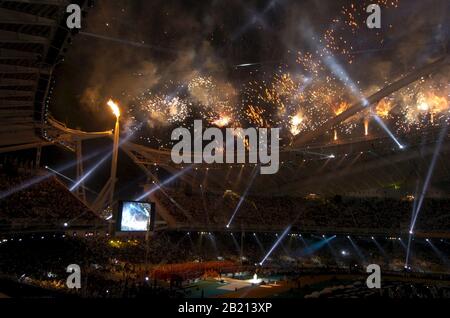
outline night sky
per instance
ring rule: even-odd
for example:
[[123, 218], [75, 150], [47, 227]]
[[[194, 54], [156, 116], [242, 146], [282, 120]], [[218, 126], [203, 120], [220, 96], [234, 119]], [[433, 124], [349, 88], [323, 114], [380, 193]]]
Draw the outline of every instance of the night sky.
[[[52, 100], [52, 112], [54, 116], [72, 126], [90, 130], [110, 129], [114, 119], [104, 109], [105, 101], [111, 97], [117, 99], [126, 108], [136, 96], [149, 89], [156, 91], [169, 90], [199, 75], [210, 76], [221, 85], [231, 84], [237, 95], [233, 103], [240, 104], [243, 88], [249, 81], [270, 81], [271, 76], [281, 68], [284, 72], [298, 73], [303, 70], [296, 62], [298, 51], [316, 51], [327, 30], [334, 30], [338, 45], [354, 52], [352, 64], [346, 64], [348, 57], [334, 50], [335, 58], [342, 63], [354, 81], [358, 81], [362, 91], [367, 91], [373, 86], [381, 86], [386, 79], [395, 77], [439, 55], [444, 44], [448, 39], [448, 1], [387, 1], [378, 1], [382, 7], [382, 30], [370, 30], [363, 25], [368, 14], [363, 11], [367, 1], [359, 1], [353, 20], [360, 25], [354, 30], [346, 24], [344, 9], [353, 9], [351, 1], [291, 1], [285, 0], [251, 1], [97, 1], [82, 23], [81, 33], [75, 36], [64, 63], [57, 69], [55, 95]], [[244, 63], [260, 63], [246, 67], [235, 67]], [[311, 32], [318, 36], [311, 40]]]

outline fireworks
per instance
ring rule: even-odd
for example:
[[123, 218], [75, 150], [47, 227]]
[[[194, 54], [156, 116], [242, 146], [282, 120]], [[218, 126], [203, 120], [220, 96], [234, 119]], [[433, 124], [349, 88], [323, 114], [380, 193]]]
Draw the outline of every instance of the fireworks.
[[366, 118], [364, 120], [364, 135], [367, 136], [369, 135], [369, 120], [370, 119]]
[[433, 93], [435, 92], [428, 92], [425, 94], [421, 94], [418, 99], [419, 105], [426, 105], [426, 109], [425, 110], [435, 114], [441, 113], [447, 111], [449, 108], [449, 106], [446, 98], [442, 96], [438, 96]]
[[302, 126], [301, 126], [304, 120], [302, 115], [300, 114], [296, 114], [296, 115], [291, 117], [290, 124], [291, 125], [290, 130], [291, 134], [295, 136], [296, 135], [300, 133], [302, 129]]
[[334, 111], [334, 112], [336, 116], [342, 113], [349, 108], [350, 105], [346, 102], [341, 102], [341, 104], [340, 102], [338, 106]]
[[[210, 77], [196, 77], [188, 82], [187, 89], [179, 91], [177, 95], [157, 94], [149, 91], [138, 97], [129, 116], [136, 120], [146, 120], [150, 128], [161, 126], [181, 125], [188, 126], [195, 112], [212, 125], [219, 127], [241, 127], [242, 123], [259, 127], [278, 127], [292, 138], [304, 132], [312, 131], [330, 119], [343, 113], [355, 102], [355, 98], [348, 94], [343, 84], [328, 72], [312, 53], [298, 54], [303, 58], [298, 62], [309, 72], [297, 73], [284, 72], [280, 69], [270, 80], [252, 81], [242, 87], [242, 100], [237, 99], [234, 87], [225, 83], [216, 82]], [[389, 125], [393, 126], [398, 133], [406, 133], [410, 131], [438, 125], [449, 120], [448, 86], [438, 85], [431, 79], [415, 83], [381, 100], [370, 108]], [[370, 117], [365, 112], [349, 118], [338, 126], [331, 132], [330, 141], [349, 137], [356, 131], [367, 136], [369, 132]], [[161, 139], [157, 139], [158, 144], [166, 146]], [[372, 134], [376, 134], [378, 128], [374, 126]]]
[[375, 107], [375, 111], [378, 116], [382, 118], [388, 118], [390, 112], [392, 108], [392, 102], [386, 98], [383, 98], [383, 99], [379, 101], [377, 105]]
[[226, 126], [231, 122], [231, 118], [225, 115], [223, 116], [222, 116], [218, 119], [212, 122], [212, 124], [217, 126], [221, 128]]
[[[247, 110], [246, 114], [250, 122], [260, 124], [280, 127], [294, 136], [303, 131], [314, 128], [330, 118], [329, 109], [323, 102], [335, 100], [330, 96], [326, 97], [325, 94], [330, 94], [329, 90], [324, 89], [313, 79], [317, 78], [313, 75], [309, 76], [306, 74], [295, 74], [279, 70], [270, 81], [254, 82], [250, 82], [244, 91], [245, 97], [244, 101], [250, 105]], [[312, 61], [312, 55], [307, 54], [314, 68], [319, 66]]]
[[[318, 44], [316, 50], [296, 52], [295, 61], [290, 65], [280, 63], [273, 72], [263, 71], [252, 73], [252, 78], [237, 84], [223, 77], [203, 74], [195, 69], [179, 83], [164, 83], [163, 88], [149, 90], [136, 97], [129, 107], [128, 119], [147, 122], [149, 129], [178, 126], [192, 127], [193, 119], [202, 119], [211, 125], [218, 127], [281, 127], [282, 138], [288, 142], [300, 134], [313, 131], [334, 117], [343, 113], [360, 100], [364, 92], [378, 90], [388, 83], [387, 79], [380, 76], [366, 87], [356, 80], [353, 86], [357, 89], [349, 89], [348, 83], [353, 81], [330, 70], [326, 58], [331, 57], [343, 64], [342, 68], [351, 72], [357, 65], [354, 52], [355, 38], [365, 31], [366, 6], [375, 2], [384, 8], [395, 9], [400, 5], [398, 0], [379, 0], [377, 1], [362, 1], [342, 7], [340, 15], [332, 20], [329, 28], [323, 31], [322, 35], [314, 39]], [[384, 98], [367, 109], [376, 114], [390, 127], [399, 134], [434, 126], [449, 122], [449, 87], [446, 80], [440, 82], [432, 77], [427, 77]], [[350, 138], [354, 134], [368, 136], [371, 117], [367, 111], [349, 118], [328, 132], [325, 142]], [[384, 40], [380, 32], [372, 32], [372, 36], [379, 40], [375, 45], [382, 44]], [[161, 146], [165, 146], [164, 139], [153, 136], [146, 138], [156, 142]], [[371, 129], [371, 136], [384, 133], [375, 124]], [[239, 67], [249, 66], [240, 63]], [[251, 63], [257, 65], [262, 63]]]
[[210, 123], [219, 126], [225, 126], [230, 124], [232, 118], [236, 118], [239, 116], [235, 116], [236, 110], [236, 92], [233, 86], [229, 83], [221, 81], [215, 80], [211, 77], [206, 77], [198, 76], [191, 79], [188, 84], [189, 99], [192, 99], [192, 104], [195, 104], [197, 109], [206, 120]]
[[153, 95], [152, 92], [147, 92], [138, 99], [138, 107], [134, 110], [139, 112], [140, 114], [144, 114], [151, 127], [152, 126], [165, 125], [169, 123], [180, 123], [184, 121], [188, 114], [189, 103], [177, 96], [174, 97], [166, 95]]
[[353, 33], [358, 32], [360, 28], [365, 27], [366, 17], [367, 19], [366, 8], [371, 4], [378, 4], [380, 7], [388, 9], [389, 8], [398, 8], [399, 4], [399, 0], [379, 0], [377, 1], [372, 0], [368, 1], [357, 1], [348, 5], [342, 7], [341, 11], [343, 24], [351, 29]]
[[448, 85], [442, 85], [432, 79], [428, 81], [420, 81], [393, 94], [393, 99], [399, 106], [399, 110], [395, 117], [394, 125], [399, 133], [406, 133], [415, 130], [425, 129], [444, 124], [450, 123], [450, 116], [448, 100], [446, 96], [449, 96], [450, 90]]
[[264, 116], [265, 114], [265, 110], [257, 106], [249, 105], [248, 106], [248, 107], [245, 111], [245, 115], [250, 123], [255, 125], [258, 127], [269, 127], [269, 126]]

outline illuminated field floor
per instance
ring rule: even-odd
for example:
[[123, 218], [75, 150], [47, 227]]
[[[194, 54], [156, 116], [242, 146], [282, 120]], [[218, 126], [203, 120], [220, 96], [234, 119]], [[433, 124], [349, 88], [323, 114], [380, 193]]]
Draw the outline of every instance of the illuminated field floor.
[[[252, 283], [248, 280], [235, 279], [229, 278], [224, 278], [220, 280], [215, 280], [213, 279], [201, 281], [185, 289], [187, 297], [192, 298], [224, 298], [253, 297], [269, 297], [272, 295], [288, 290], [289, 286], [285, 284], [275, 283], [265, 284], [261, 285]], [[271, 279], [272, 283], [275, 279]]]

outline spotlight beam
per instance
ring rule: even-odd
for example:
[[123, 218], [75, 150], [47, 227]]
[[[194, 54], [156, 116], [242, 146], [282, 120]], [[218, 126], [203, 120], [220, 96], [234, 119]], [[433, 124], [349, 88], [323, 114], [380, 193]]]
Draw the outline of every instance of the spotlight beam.
[[336, 235], [334, 235], [328, 238], [316, 237], [320, 240], [317, 242], [315, 242], [309, 245], [304, 242], [306, 247], [298, 253], [301, 256], [305, 256], [310, 255], [314, 253], [322, 248], [326, 245], [332, 240], [336, 238]]
[[[411, 222], [410, 224], [414, 223], [413, 222], [414, 217], [417, 206], [419, 194], [420, 180], [420, 178], [417, 182], [415, 191], [414, 196], [413, 207], [411, 217]], [[411, 230], [410, 229], [410, 234], [413, 234]]]
[[333, 256], [334, 259], [337, 260], [337, 254], [334, 248], [331, 243], [331, 240], [330, 240], [326, 238], [324, 238], [324, 240], [327, 244], [328, 247], [330, 251]]
[[300, 237], [303, 244], [304, 244], [305, 248], [309, 248], [309, 245], [303, 237], [302, 235], [301, 237]]
[[373, 113], [372, 116], [375, 120], [383, 129], [389, 136], [397, 145], [399, 148], [400, 149], [404, 149], [405, 147], [405, 146], [401, 144], [391, 131], [389, 129], [379, 116]]
[[162, 187], [174, 181], [181, 176], [187, 172], [192, 169], [192, 165], [191, 165], [186, 168], [177, 172], [177, 173], [165, 180], [158, 184], [156, 184], [148, 191], [136, 198], [136, 201], [140, 201], [144, 199], [149, 196]]
[[425, 241], [427, 242], [436, 254], [446, 266], [449, 266], [450, 264], [448, 259], [443, 252], [442, 252], [429, 240]]
[[261, 261], [259, 264], [261, 266], [263, 265], [266, 260], [272, 253], [275, 249], [289, 232], [291, 228], [291, 225], [289, 225], [284, 231], [281, 235], [276, 241], [269, 251]]
[[[411, 251], [412, 238], [413, 234], [413, 230], [410, 228], [409, 232], [407, 248], [406, 256], [405, 261], [405, 268], [407, 268], [409, 264], [409, 260]], [[414, 217], [417, 205], [417, 199], [419, 192], [419, 181], [417, 181], [414, 197], [413, 207], [411, 215], [411, 220], [410, 227], [413, 222]]]
[[176, 207], [181, 210], [186, 217], [190, 220], [192, 220], [192, 215], [185, 209], [171, 196], [160, 186], [158, 184], [158, 190], [160, 190]]
[[265, 251], [266, 252], [261, 242], [257, 236], [255, 232], [254, 236], [257, 243], [260, 248], [260, 249], [264, 256]]
[[402, 247], [407, 251], [407, 247], [405, 243], [400, 239], [398, 240]]
[[233, 234], [232, 232], [231, 235], [231, 236], [233, 240], [233, 242], [237, 252], [240, 254], [240, 247], [236, 239]]
[[50, 177], [54, 175], [53, 173], [47, 173], [47, 174], [33, 178], [30, 179], [17, 186], [5, 191], [1, 192], [0, 195], [0, 199], [3, 199], [13, 194], [28, 188], [45, 180]]
[[442, 145], [444, 139], [447, 134], [448, 126], [445, 126], [441, 132], [438, 139], [436, 146], [426, 177], [416, 208], [416, 212], [413, 212], [414, 216], [411, 225], [410, 229], [410, 233], [414, 231], [415, 225], [420, 211], [423, 203], [424, 198], [428, 190], [429, 184], [433, 174], [435, 167]]
[[369, 105], [365, 105], [359, 101], [354, 104], [345, 111], [327, 121], [313, 131], [303, 134], [296, 135], [291, 147], [297, 147], [310, 141], [319, 136], [323, 135], [323, 134], [347, 119], [364, 110], [369, 106], [377, 102], [383, 98], [416, 81], [422, 77], [439, 71], [443, 69], [445, 65], [449, 64], [450, 59], [447, 55], [437, 60], [413, 71], [404, 77], [392, 83], [366, 98]]
[[377, 247], [384, 257], [386, 257], [386, 253], [385, 251], [375, 238], [373, 238], [373, 241], [374, 243]]
[[[337, 60], [329, 50], [324, 50], [324, 47], [316, 42], [312, 42], [311, 39], [317, 38], [311, 26], [307, 26], [306, 29], [306, 39], [314, 45], [321, 51], [326, 51], [327, 53], [322, 59], [325, 64], [332, 73], [350, 90], [353, 95], [360, 99], [359, 106], [363, 108], [363, 109], [367, 107], [371, 104], [367, 98], [363, 95], [360, 89], [352, 79], [344, 68]], [[384, 123], [377, 115], [373, 114], [373, 116], [378, 124], [382, 127], [398, 146], [402, 150], [404, 146], [400, 144], [396, 138], [393, 134]]]
[[348, 236], [348, 238], [352, 246], [357, 254], [360, 258], [362, 260], [365, 262], [366, 262], [366, 260], [360, 249], [356, 243], [354, 242], [350, 236]]
[[107, 155], [106, 155], [98, 162], [87, 172], [70, 187], [69, 190], [72, 192], [78, 188], [87, 178], [109, 158], [112, 153], [112, 151], [109, 151]]
[[72, 183], [76, 182], [72, 179], [53, 169], [47, 166], [45, 166], [46, 169], [59, 176]]
[[[29, 187], [44, 181], [50, 177], [54, 176], [53, 172], [42, 176], [37, 176], [28, 180], [27, 180], [21, 184], [13, 188], [3, 192], [0, 192], [0, 199], [3, 199], [19, 191], [21, 191], [28, 188]], [[68, 163], [61, 167], [56, 169], [60, 172], [64, 171], [76, 165], [77, 161], [75, 160], [73, 161]], [[88, 156], [83, 159], [83, 161], [94, 157], [99, 154], [99, 152], [95, 152], [88, 155]]]
[[[110, 150], [104, 157], [100, 159], [100, 161], [95, 164], [93, 168], [92, 168], [81, 177], [70, 189], [72, 192], [78, 188], [82, 182], [83, 182], [98, 168], [112, 155], [114, 151]], [[133, 136], [134, 132], [132, 132], [129, 134], [118, 143], [118, 147], [125, 143]]]
[[411, 231], [408, 238], [408, 242], [406, 250], [406, 254], [405, 263], [404, 267], [407, 268], [409, 264], [409, 260], [411, 252], [412, 238], [412, 233]]
[[232, 38], [233, 43], [235, 41], [247, 31], [253, 24], [258, 23], [265, 25], [264, 18], [265, 14], [272, 9], [279, 0], [273, 0], [260, 12], [251, 12], [252, 16], [252, 18], [247, 21], [247, 23], [233, 34], [231, 38]]
[[[75, 183], [75, 180], [47, 166], [45, 166], [46, 169], [59, 176], [72, 183]], [[82, 188], [83, 188], [94, 194], [98, 194], [96, 192], [83, 185]]]
[[[326, 65], [327, 65], [334, 75], [336, 75], [339, 79], [346, 87], [350, 89], [351, 92], [361, 100], [361, 106], [365, 107], [369, 106], [369, 101], [365, 98], [360, 90], [355, 83], [350, 77], [346, 71], [337, 61], [330, 52], [328, 56], [324, 57], [324, 61]], [[389, 136], [397, 145], [401, 149], [405, 148], [397, 139], [384, 122], [376, 114], [372, 114], [372, 116], [375, 120]]]
[[240, 198], [238, 203], [229, 221], [226, 226], [226, 228], [229, 228], [234, 218], [239, 210], [247, 195], [249, 190], [251, 187], [256, 176], [258, 168], [258, 166], [255, 166], [253, 169], [251, 177], [249, 182], [243, 194]]
[[184, 53], [179, 51], [169, 48], [162, 47], [138, 42], [131, 41], [126, 39], [116, 38], [104, 35], [86, 32], [79, 32], [80, 35], [82, 35], [95, 38], [114, 42], [136, 47], [150, 49], [162, 52], [174, 54], [177, 54]]

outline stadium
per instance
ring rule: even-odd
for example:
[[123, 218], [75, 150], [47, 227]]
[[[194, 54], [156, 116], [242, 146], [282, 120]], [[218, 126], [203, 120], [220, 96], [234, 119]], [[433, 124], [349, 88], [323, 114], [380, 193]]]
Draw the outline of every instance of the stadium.
[[[450, 133], [449, 1], [343, 1], [301, 1], [281, 0], [247, 1], [124, 1], [7, 0], [0, 2], [0, 298], [132, 298], [136, 299], [285, 298], [293, 299], [332, 298], [398, 299], [450, 297]], [[370, 17], [381, 22], [379, 27], [370, 26]], [[69, 22], [78, 20], [82, 24], [74, 28]]]

